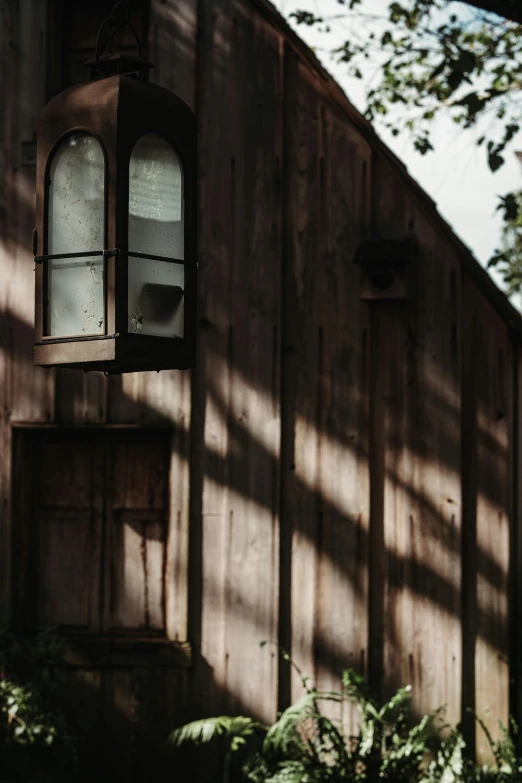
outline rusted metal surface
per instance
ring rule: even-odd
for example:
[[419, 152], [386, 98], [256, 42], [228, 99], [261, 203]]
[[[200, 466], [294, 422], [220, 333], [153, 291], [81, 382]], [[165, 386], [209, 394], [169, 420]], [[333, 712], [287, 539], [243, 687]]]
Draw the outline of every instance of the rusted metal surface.
[[[357, 666], [384, 695], [410, 681], [418, 714], [446, 703], [455, 723], [470, 705], [496, 730], [495, 717], [505, 718], [520, 691], [520, 670], [509, 658], [508, 636], [520, 613], [507, 611], [509, 557], [520, 563], [519, 500], [513, 481], [521, 440], [513, 365], [522, 323], [412, 180], [265, 0], [152, 1], [138, 6], [139, 19], [149, 19], [148, 57], [157, 65], [150, 78], [180, 94], [198, 114], [200, 191], [198, 364], [194, 372], [141, 373], [117, 378], [32, 367], [32, 231], [34, 171], [18, 166], [20, 135], [31, 138], [47, 85], [56, 84], [58, 59], [71, 79], [76, 63], [88, 58], [98, 4], [76, 3], [72, 38], [46, 73], [29, 42], [45, 35], [45, 15], [24, 14], [36, 26], [25, 29], [15, 3], [5, 3], [7, 24], [0, 33], [23, 42], [7, 80], [2, 120], [1, 273], [1, 376], [0, 447], [2, 586], [5, 606], [12, 586], [9, 567], [21, 577], [12, 597], [15, 620], [29, 604], [34, 617], [44, 609], [104, 646], [116, 627], [123, 646], [106, 657], [75, 646], [77, 669], [70, 669], [70, 704], [87, 739], [104, 753], [98, 718], [123, 757], [119, 770], [138, 777], [146, 750], [158, 750], [159, 739], [147, 733], [159, 717], [165, 727], [209, 713], [241, 710], [266, 721], [301, 691], [273, 650], [258, 647], [262, 639], [278, 640], [322, 687], [336, 687], [342, 667]], [[414, 236], [420, 252], [408, 271], [407, 300], [363, 302], [355, 252], [365, 238], [399, 240]], [[82, 582], [99, 584], [77, 600], [73, 579], [60, 565], [82, 541], [90, 556]], [[132, 646], [133, 633], [146, 645], [192, 645], [192, 658], [173, 655], [173, 666]], [[39, 507], [42, 549], [37, 569], [31, 569], [32, 513]], [[114, 535], [93, 546], [92, 532], [110, 527]], [[519, 568], [511, 570], [511, 595], [517, 594]], [[99, 612], [100, 595], [110, 587], [113, 596]], [[61, 509], [60, 525], [54, 525], [48, 508]], [[52, 589], [40, 595], [37, 583], [48, 579]], [[31, 460], [22, 445], [39, 442]], [[120, 552], [109, 564], [106, 555], [112, 544]], [[82, 27], [75, 15], [79, 8], [87, 20]]]

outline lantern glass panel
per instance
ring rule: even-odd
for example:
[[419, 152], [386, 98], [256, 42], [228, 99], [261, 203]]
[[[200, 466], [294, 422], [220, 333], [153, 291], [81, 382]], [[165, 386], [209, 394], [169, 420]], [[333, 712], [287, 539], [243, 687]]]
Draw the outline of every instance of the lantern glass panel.
[[[184, 217], [183, 174], [180, 162], [173, 148], [165, 139], [153, 134], [147, 134], [136, 143], [131, 156], [129, 170], [128, 307], [128, 332], [165, 337], [183, 337], [184, 319], [184, 265]], [[171, 260], [146, 259], [133, 256], [133, 252], [156, 256]]]
[[[99, 142], [93, 137], [85, 133], [77, 133], [67, 137], [55, 151], [49, 172], [47, 253], [51, 255], [103, 250], [104, 245], [104, 156]], [[103, 259], [101, 255], [87, 257], [50, 259], [47, 264], [47, 336], [66, 336], [104, 333], [104, 300]]]

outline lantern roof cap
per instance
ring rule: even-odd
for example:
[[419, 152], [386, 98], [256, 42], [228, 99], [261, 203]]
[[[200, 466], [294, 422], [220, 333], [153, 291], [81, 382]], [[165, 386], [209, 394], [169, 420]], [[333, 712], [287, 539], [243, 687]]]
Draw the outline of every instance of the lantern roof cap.
[[96, 77], [96, 72], [100, 72], [105, 76], [109, 76], [134, 73], [137, 72], [147, 81], [149, 69], [154, 68], [154, 64], [140, 56], [124, 53], [113, 53], [111, 54], [103, 55], [98, 58], [94, 57], [83, 64], [90, 68], [92, 80]]

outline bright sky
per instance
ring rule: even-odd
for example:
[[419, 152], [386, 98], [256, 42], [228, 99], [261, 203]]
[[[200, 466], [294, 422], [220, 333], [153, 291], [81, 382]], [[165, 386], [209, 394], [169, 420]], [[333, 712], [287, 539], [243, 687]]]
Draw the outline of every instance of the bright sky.
[[[488, 168], [484, 150], [475, 146], [474, 141], [476, 137], [473, 131], [463, 131], [449, 119], [439, 119], [432, 135], [435, 151], [422, 156], [414, 150], [410, 138], [406, 135], [394, 137], [382, 127], [377, 127], [378, 133], [392, 150], [401, 158], [412, 175], [435, 201], [439, 211], [473, 252], [481, 264], [486, 264], [493, 251], [499, 244], [502, 221], [500, 214], [495, 212], [499, 195], [522, 188], [522, 168], [514, 155], [515, 149], [522, 150], [522, 132], [507, 153], [505, 165], [493, 175]], [[345, 66], [335, 63], [327, 51], [347, 39], [350, 32], [341, 22], [334, 22], [330, 34], [319, 34], [315, 28], [302, 25], [298, 27], [289, 20], [298, 33], [316, 52], [329, 72], [333, 75], [357, 108], [363, 109], [366, 78], [362, 81], [347, 76]], [[335, 0], [271, 0], [286, 18], [295, 9], [312, 11], [317, 15], [339, 14], [342, 8]], [[389, 0], [366, 0], [365, 10], [378, 14], [386, 13]], [[462, 14], [470, 13], [469, 9], [462, 5]]]

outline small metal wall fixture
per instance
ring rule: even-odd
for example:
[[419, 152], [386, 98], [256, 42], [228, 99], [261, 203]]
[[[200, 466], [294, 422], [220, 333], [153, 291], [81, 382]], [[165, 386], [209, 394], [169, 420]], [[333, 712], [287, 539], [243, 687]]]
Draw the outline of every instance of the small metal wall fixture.
[[[72, 87], [51, 100], [40, 114], [37, 137], [37, 160], [36, 225], [33, 244], [36, 275], [35, 298], [35, 364], [116, 373], [194, 367], [195, 361], [197, 258], [196, 217], [196, 119], [189, 107], [176, 95], [147, 81], [151, 64], [140, 56], [102, 53], [114, 33], [129, 25], [126, 3], [120, 2], [99, 31], [95, 58], [88, 63], [93, 81]], [[104, 25], [110, 31], [100, 47], [100, 40]]]
[[363, 242], [359, 247], [354, 258], [354, 263], [360, 266], [361, 270], [360, 291], [360, 299], [375, 300], [384, 299], [388, 300], [408, 298], [412, 263], [418, 252], [416, 240], [412, 237], [407, 237], [401, 240], [371, 239]]

